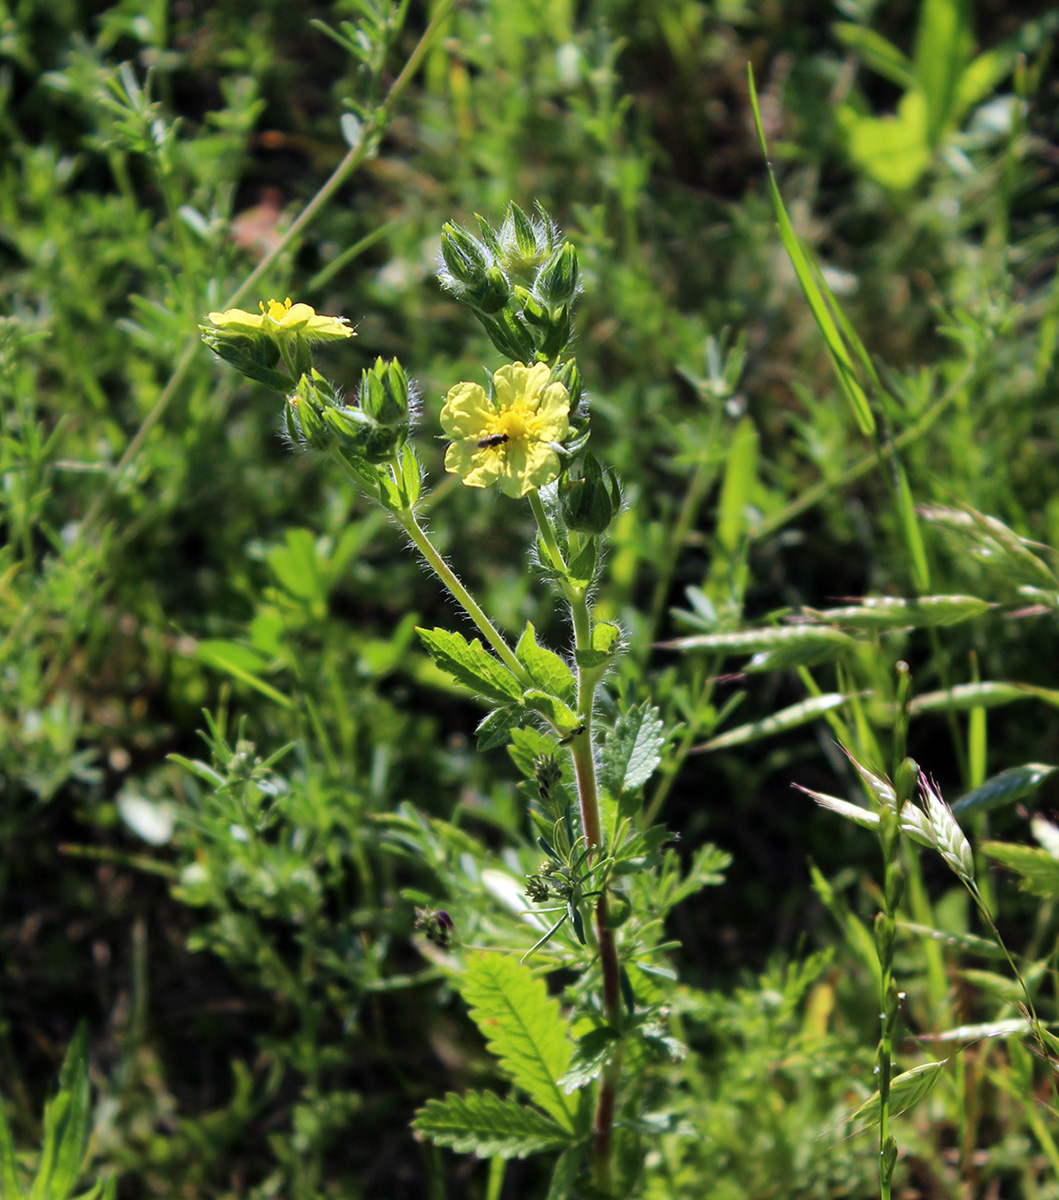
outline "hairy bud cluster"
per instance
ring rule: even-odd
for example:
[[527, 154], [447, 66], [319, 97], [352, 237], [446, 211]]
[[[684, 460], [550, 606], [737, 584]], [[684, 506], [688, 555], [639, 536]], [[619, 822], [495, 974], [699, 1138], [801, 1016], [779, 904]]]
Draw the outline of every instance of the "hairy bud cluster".
[[397, 359], [389, 362], [379, 358], [371, 369], [363, 371], [356, 405], [349, 405], [315, 369], [302, 376], [286, 407], [286, 430], [292, 443], [305, 449], [327, 452], [335, 451], [370, 464], [389, 462], [407, 438], [410, 426], [409, 383]]
[[532, 219], [512, 201], [499, 228], [494, 228], [479, 217], [479, 237], [450, 221], [443, 227], [441, 249], [443, 265], [438, 274], [443, 286], [471, 308], [482, 323], [497, 349], [511, 359], [527, 363], [538, 361], [555, 362], [564, 352], [572, 334], [571, 309], [582, 287], [577, 253], [541, 207]]

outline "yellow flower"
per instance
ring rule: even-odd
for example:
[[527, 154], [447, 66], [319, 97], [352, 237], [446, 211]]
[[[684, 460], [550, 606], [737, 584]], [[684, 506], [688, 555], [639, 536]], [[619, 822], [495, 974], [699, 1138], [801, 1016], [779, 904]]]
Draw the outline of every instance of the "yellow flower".
[[556, 479], [562, 466], [553, 443], [560, 443], [568, 434], [569, 395], [563, 383], [549, 382], [551, 370], [544, 362], [531, 366], [513, 362], [494, 373], [494, 396], [490, 398], [480, 384], [460, 383], [449, 391], [441, 415], [442, 428], [452, 440], [444, 459], [447, 472], [459, 474], [466, 486], [485, 487], [497, 482], [504, 493], [517, 498]]
[[209, 313], [208, 318], [213, 326], [227, 333], [238, 334], [264, 333], [268, 335], [300, 335], [309, 342], [348, 338], [354, 334], [346, 318], [318, 315], [312, 307], [303, 303], [293, 304], [289, 297], [283, 303], [273, 299], [260, 303], [261, 314], [254, 314], [238, 309]]

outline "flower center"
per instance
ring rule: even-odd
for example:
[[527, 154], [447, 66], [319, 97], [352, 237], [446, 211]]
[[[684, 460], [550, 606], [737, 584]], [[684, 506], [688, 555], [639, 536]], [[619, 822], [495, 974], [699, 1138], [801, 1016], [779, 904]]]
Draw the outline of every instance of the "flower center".
[[[517, 401], [512, 405], [501, 410], [495, 419], [491, 421], [485, 433], [490, 440], [503, 437], [506, 442], [524, 442], [536, 436], [537, 414], [522, 401]], [[497, 442], [498, 446], [505, 443]]]
[[267, 308], [264, 302], [260, 302], [261, 311], [269, 318], [277, 323], [282, 322], [292, 307], [292, 300], [288, 297], [281, 303], [273, 298], [268, 301]]

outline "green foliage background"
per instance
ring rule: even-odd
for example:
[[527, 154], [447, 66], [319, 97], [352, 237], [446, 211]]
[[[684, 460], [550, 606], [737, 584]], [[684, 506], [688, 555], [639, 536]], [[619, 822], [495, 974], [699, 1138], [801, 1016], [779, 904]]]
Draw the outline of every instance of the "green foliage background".
[[[413, 1139], [410, 1117], [429, 1097], [491, 1082], [486, 1056], [447, 975], [412, 931], [416, 898], [446, 905], [469, 944], [496, 919], [482, 873], [531, 869], [517, 770], [502, 752], [477, 755], [471, 734], [483, 712], [428, 661], [412, 627], [451, 624], [452, 612], [391, 525], [341, 478], [287, 452], [273, 402], [188, 342], [204, 312], [222, 305], [347, 153], [341, 118], [385, 92], [430, 16], [411, 4], [384, 58], [362, 62], [319, 29], [389, 12], [360, 4], [12, 1], [0, 4], [0, 634], [0, 1087], [15, 1143], [34, 1161], [43, 1104], [81, 1017], [88, 1025], [95, 1099], [89, 1173], [119, 1173], [119, 1197], [542, 1196], [548, 1179], [535, 1164], [471, 1165]], [[1054, 15], [1035, 5], [791, 4], [680, 0], [481, 0], [456, 7], [369, 159], [272, 266], [258, 291], [350, 317], [359, 336], [328, 363], [349, 390], [376, 355], [397, 356], [419, 383], [423, 415], [417, 445], [437, 486], [428, 513], [436, 543], [514, 638], [528, 619], [552, 646], [569, 642], [548, 594], [524, 570], [527, 513], [443, 477], [437, 415], [447, 387], [495, 365], [495, 351], [435, 282], [441, 224], [541, 201], [577, 246], [586, 281], [576, 352], [593, 405], [594, 452], [622, 475], [628, 503], [614, 529], [601, 603], [629, 637], [612, 696], [658, 702], [669, 727], [684, 721], [652, 795], [687, 864], [706, 838], [733, 856], [725, 884], [675, 902], [666, 927], [682, 984], [668, 1000], [691, 1054], [653, 1078], [653, 1154], [632, 1195], [737, 1198], [872, 1196], [873, 1147], [840, 1134], [842, 1112], [870, 1091], [875, 1001], [862, 939], [875, 904], [871, 842], [791, 790], [793, 780], [830, 792], [854, 785], [823, 721], [757, 743], [684, 755], [713, 736], [804, 700], [805, 679], [782, 669], [709, 688], [721, 661], [656, 643], [856, 595], [913, 595], [916, 576], [886, 476], [851, 418], [777, 233], [747, 94], [750, 61], [787, 208], [895, 398], [886, 415], [918, 505], [972, 506], [1047, 547], [1059, 546], [1055, 410], [1057, 327]], [[949, 630], [886, 635], [819, 686], [893, 699], [893, 663], [904, 657], [921, 694], [979, 678], [1053, 686], [1055, 607], [1026, 601], [1010, 563], [994, 567], [923, 523], [933, 592], [970, 593], [1006, 607]], [[953, 1083], [909, 1122], [906, 1185], [940, 1198], [995, 1181], [1023, 1196], [1059, 1196], [1024, 1047], [967, 1052]], [[908, 748], [953, 799], [1005, 767], [1059, 761], [1055, 703], [1033, 700], [916, 719]], [[916, 1033], [1009, 1011], [999, 978], [909, 940], [900, 963]], [[1053, 892], [1031, 901], [1001, 874], [995, 904], [1020, 953], [1048, 956]], [[895, 182], [871, 148], [916, 138], [905, 95], [934, 95], [918, 175]], [[954, 936], [974, 928], [961, 892], [928, 871], [922, 904]], [[925, 13], [953, 10], [974, 23], [973, 42], [915, 54]], [[974, 103], [945, 103], [943, 75], [989, 53]], [[1007, 802], [977, 831], [1025, 841], [1025, 819]], [[913, 67], [887, 66], [869, 29], [907, 51]], [[1025, 802], [1049, 812], [1054, 782]], [[214, 760], [201, 741], [209, 712]]]

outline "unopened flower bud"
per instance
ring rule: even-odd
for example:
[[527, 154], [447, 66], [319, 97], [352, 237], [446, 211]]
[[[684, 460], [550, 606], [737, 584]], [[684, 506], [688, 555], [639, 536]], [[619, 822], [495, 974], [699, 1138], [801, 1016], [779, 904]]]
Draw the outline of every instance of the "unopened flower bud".
[[409, 386], [404, 370], [396, 359], [388, 363], [379, 357], [373, 368], [362, 372], [359, 396], [360, 408], [367, 417], [381, 425], [390, 426], [408, 425]]
[[538, 275], [535, 290], [539, 297], [547, 304], [556, 307], [569, 305], [580, 291], [580, 277], [577, 251], [571, 243], [566, 242], [544, 265]]
[[591, 453], [586, 453], [582, 464], [580, 477], [569, 478], [562, 484], [560, 492], [563, 519], [568, 529], [589, 534], [598, 535], [605, 531], [620, 508], [622, 499], [620, 485], [614, 472], [609, 468], [605, 474], [599, 463]]
[[285, 413], [287, 431], [292, 443], [302, 448], [323, 451], [331, 449], [335, 442], [334, 433], [323, 419], [323, 414], [329, 407], [329, 396], [321, 393], [331, 390], [315, 371], [311, 374], [302, 376], [293, 395], [289, 397]]
[[488, 266], [487, 259], [479, 242], [458, 225], [448, 222], [443, 226], [441, 242], [441, 253], [448, 271], [456, 283], [475, 288], [480, 286]]

